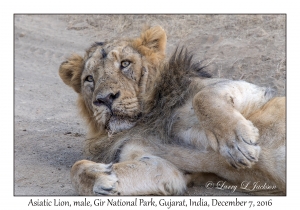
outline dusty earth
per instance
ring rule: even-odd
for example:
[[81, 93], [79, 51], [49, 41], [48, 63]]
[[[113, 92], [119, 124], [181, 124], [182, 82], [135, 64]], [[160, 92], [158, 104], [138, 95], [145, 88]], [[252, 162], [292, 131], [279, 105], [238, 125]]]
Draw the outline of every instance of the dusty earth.
[[[58, 67], [71, 53], [75, 52], [83, 55], [85, 49], [94, 42], [124, 36], [138, 36], [144, 25], [161, 25], [166, 31], [168, 35], [168, 55], [172, 52], [177, 45], [184, 45], [194, 52], [196, 60], [202, 60], [209, 65], [208, 70], [216, 77], [223, 77], [236, 80], [241, 79], [258, 85], [271, 87], [277, 90], [279, 96], [284, 96], [286, 83], [286, 15], [280, 15], [14, 15], [14, 102], [14, 195], [76, 195], [70, 183], [69, 172], [72, 165], [75, 161], [86, 158], [83, 153], [83, 145], [85, 140], [86, 128], [84, 122], [80, 119], [76, 107], [76, 93], [62, 82], [58, 75]], [[218, 190], [209, 190], [202, 186], [194, 186], [187, 191], [186, 195], [246, 195], [241, 193]]]

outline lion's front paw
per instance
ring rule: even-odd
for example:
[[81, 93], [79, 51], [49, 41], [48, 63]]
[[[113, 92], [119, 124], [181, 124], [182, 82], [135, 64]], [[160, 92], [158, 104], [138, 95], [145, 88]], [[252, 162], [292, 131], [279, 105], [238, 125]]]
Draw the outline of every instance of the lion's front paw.
[[113, 171], [112, 164], [108, 164], [96, 163], [91, 161], [85, 160], [77, 161], [72, 168], [71, 173], [71, 180], [73, 185], [77, 192], [81, 195], [117, 195], [118, 193], [116, 189], [117, 185], [118, 179]]
[[[99, 173], [95, 181], [95, 183], [93, 187], [93, 190], [94, 194], [99, 195], [117, 195], [119, 194], [116, 189], [118, 180], [115, 174], [112, 169], [112, 164], [108, 164], [110, 165], [105, 165], [105, 171]], [[103, 163], [102, 165], [104, 165]]]
[[259, 136], [259, 132], [257, 128], [250, 121], [246, 120], [240, 120], [237, 124], [234, 130], [231, 134], [222, 136], [220, 142], [219, 140], [220, 146], [220, 152], [234, 168], [242, 168], [251, 167], [254, 163], [258, 161], [258, 159], [260, 152], [260, 146], [257, 145], [257, 141]]

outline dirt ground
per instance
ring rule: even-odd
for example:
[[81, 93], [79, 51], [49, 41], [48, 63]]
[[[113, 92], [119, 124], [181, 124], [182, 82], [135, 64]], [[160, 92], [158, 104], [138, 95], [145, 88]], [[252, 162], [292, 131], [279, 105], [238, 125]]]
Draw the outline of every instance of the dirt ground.
[[[286, 78], [286, 15], [281, 15], [14, 15], [14, 98], [15, 102], [14, 115], [14, 195], [76, 195], [70, 183], [69, 172], [72, 165], [75, 161], [86, 158], [83, 153], [83, 148], [86, 132], [86, 126], [79, 116], [76, 107], [77, 94], [63, 83], [57, 74], [59, 66], [70, 54], [75, 52], [83, 55], [85, 49], [89, 47], [93, 42], [119, 37], [130, 36], [138, 36], [144, 25], [161, 25], [166, 31], [168, 36], [167, 53], [169, 54], [179, 45], [184, 45], [194, 52], [196, 60], [202, 60], [209, 65], [208, 70], [215, 77], [222, 77], [237, 80], [241, 79], [262, 86], [268, 86], [276, 89], [280, 96], [285, 96]], [[185, 195], [246, 195], [242, 193], [207, 189], [203, 186], [196, 186], [189, 189]]]

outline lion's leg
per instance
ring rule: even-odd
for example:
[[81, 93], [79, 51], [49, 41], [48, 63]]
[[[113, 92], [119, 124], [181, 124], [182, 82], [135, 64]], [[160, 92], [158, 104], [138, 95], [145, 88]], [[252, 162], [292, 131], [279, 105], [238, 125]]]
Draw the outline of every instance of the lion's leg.
[[226, 158], [229, 163], [236, 168], [241, 168], [250, 167], [258, 160], [260, 148], [257, 144], [257, 142], [259, 135], [258, 129], [250, 121], [245, 118], [252, 112], [256, 110], [269, 100], [272, 94], [271, 90], [263, 88], [241, 81], [223, 81], [212, 86], [208, 86], [196, 94], [193, 100], [193, 107], [201, 125], [206, 131], [206, 135], [210, 144], [215, 151], [219, 151], [222, 156]]
[[260, 134], [259, 145], [261, 145], [261, 150], [262, 148], [260, 159], [258, 163], [260, 163], [263, 170], [265, 170], [265, 175], [276, 183], [279, 189], [285, 190], [286, 170], [286, 118], [285, 97], [276, 97], [265, 104], [262, 108], [248, 118], [253, 122], [253, 123], [259, 130]]
[[275, 184], [278, 190], [285, 191], [286, 171], [285, 145], [286, 135], [285, 97], [278, 97], [272, 99], [249, 117], [248, 120], [251, 120], [255, 126], [259, 129], [260, 137], [258, 143], [261, 147], [261, 151], [259, 160], [253, 167], [244, 169], [237, 170], [229, 166], [221, 155], [217, 152], [212, 151], [206, 152], [201, 152], [194, 149], [175, 147], [170, 146], [166, 147], [162, 157], [171, 162], [178, 168], [190, 172], [212, 172], [235, 184], [240, 184], [244, 181], [249, 181], [253, 183], [257, 182], [270, 184], [274, 185]]
[[77, 192], [82, 195], [148, 195], [152, 194], [159, 195], [178, 195], [183, 194], [186, 188], [188, 178], [172, 164], [164, 159], [154, 156], [143, 156], [137, 159], [108, 165], [85, 160], [76, 162], [72, 168], [71, 173], [71, 177], [72, 183]]

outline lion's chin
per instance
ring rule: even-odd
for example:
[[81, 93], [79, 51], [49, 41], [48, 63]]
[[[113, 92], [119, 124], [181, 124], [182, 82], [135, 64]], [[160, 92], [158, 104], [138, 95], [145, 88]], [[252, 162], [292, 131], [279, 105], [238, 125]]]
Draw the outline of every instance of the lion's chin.
[[121, 132], [125, 130], [127, 130], [135, 126], [136, 122], [129, 119], [119, 118], [121, 117], [112, 116], [109, 120], [108, 125], [107, 123], [106, 130], [107, 130], [109, 135], [112, 135]]

